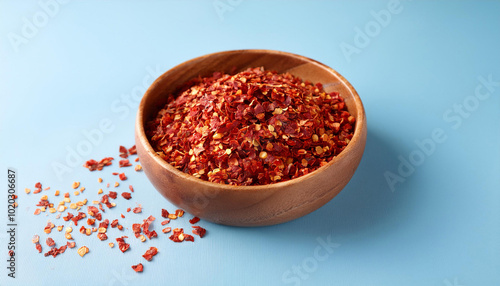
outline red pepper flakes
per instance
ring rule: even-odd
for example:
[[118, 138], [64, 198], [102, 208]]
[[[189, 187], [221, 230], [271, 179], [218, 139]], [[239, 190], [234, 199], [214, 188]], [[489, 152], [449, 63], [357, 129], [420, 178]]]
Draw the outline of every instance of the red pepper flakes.
[[188, 221], [192, 224], [194, 224], [200, 221], [200, 218], [198, 217], [194, 217], [190, 220]]
[[55, 245], [55, 243], [53, 239], [49, 237], [46, 239], [46, 242], [47, 246], [51, 247]]
[[184, 231], [183, 233], [183, 228], [176, 228], [173, 230], [173, 234], [168, 238], [171, 240], [175, 242], [182, 242], [184, 240], [185, 236]]
[[192, 226], [193, 230], [192, 231], [193, 234], [198, 235], [199, 235], [201, 239], [202, 238], [204, 237], [206, 233], [206, 229], [203, 228], [199, 226]]
[[158, 253], [158, 249], [155, 247], [150, 247], [150, 249], [146, 251], [144, 255], [143, 256], [146, 260], [151, 261], [154, 256]]
[[50, 190], [50, 187], [47, 187], [43, 189], [44, 191], [49, 190]]
[[110, 191], [109, 195], [103, 195], [101, 199], [101, 203], [105, 204], [108, 208], [112, 208], [113, 206], [109, 201], [109, 197], [115, 196], [113, 197], [116, 198], [117, 194], [118, 193]]
[[132, 165], [129, 161], [128, 159], [124, 159], [119, 161], [119, 166], [120, 168], [125, 167], [133, 166]]
[[122, 197], [128, 200], [132, 199], [131, 198], [131, 194], [127, 192], [124, 192], [120, 195], [122, 195]]
[[76, 226], [78, 225], [78, 221], [85, 218], [86, 216], [86, 214], [82, 212], [79, 212], [77, 216], [72, 217], [71, 219], [75, 225]]
[[120, 155], [118, 155], [122, 158], [127, 158], [128, 156], [128, 152], [127, 148], [123, 147], [125, 146], [120, 146], [119, 149]]
[[130, 206], [129, 209], [128, 207], [126, 211], [128, 212], [132, 211], [131, 210]]
[[223, 74], [219, 72], [214, 73], [212, 77], [194, 79], [178, 94], [167, 96], [167, 103], [154, 120], [147, 123], [146, 133], [156, 152], [166, 161], [176, 168], [201, 179], [223, 184], [238, 185], [261, 185], [290, 180], [310, 173], [330, 161], [342, 151], [352, 139], [355, 120], [349, 113], [342, 97], [337, 92], [325, 93], [321, 84], [313, 84], [302, 80], [287, 73], [281, 74], [261, 68], [252, 68], [234, 75]]
[[84, 167], [89, 169], [89, 171], [93, 171], [97, 170], [100, 171], [102, 170], [104, 166], [108, 166], [112, 164], [112, 160], [114, 160], [115, 159], [111, 157], [108, 157], [101, 159], [99, 162], [93, 159], [89, 160], [83, 165]]
[[112, 221], [110, 225], [111, 225], [112, 228], [115, 228], [118, 224], [118, 222], [119, 224], [118, 219], [116, 219]]
[[123, 252], [122, 253], [128, 250], [130, 246], [130, 244], [125, 243], [124, 239], [129, 237], [125, 236], [121, 236], [123, 237], [116, 238], [116, 240], [118, 244], [119, 249]]
[[129, 190], [132, 192], [134, 192], [134, 189], [132, 185], [129, 185]]
[[77, 245], [76, 244], [75, 242], [70, 242], [68, 240], [67, 244], [67, 247], [69, 248], [73, 248]]
[[39, 253], [43, 252], [42, 251], [42, 247], [40, 243], [38, 241], [37, 243], [36, 241], [35, 246]]
[[182, 217], [184, 215], [184, 211], [182, 209], [178, 209], [175, 211], [175, 215], [178, 217]]
[[34, 243], [38, 243], [39, 241], [39, 235], [34, 235], [32, 239], [33, 244]]
[[129, 154], [132, 155], [133, 155], [137, 154], [136, 147], [136, 145], [133, 145], [132, 147], [128, 149]]
[[122, 214], [121, 213], [121, 218], [125, 218], [126, 217]]
[[109, 197], [113, 199], [116, 199], [117, 197], [117, 192], [110, 191], [109, 193]]
[[38, 181], [35, 185], [35, 188], [40, 189], [42, 188], [42, 184], [39, 182]]
[[100, 214], [98, 208], [94, 206], [88, 206], [87, 208], [87, 212], [90, 216], [94, 217], [99, 221], [101, 221], [102, 217], [102, 216], [101, 212]]
[[120, 174], [117, 172], [113, 172], [112, 175], [116, 175], [115, 176]]
[[167, 224], [170, 223], [170, 219], [168, 219], [161, 222], [161, 224], [162, 226]]
[[136, 272], [143, 272], [143, 265], [140, 263], [136, 265], [132, 265], [132, 269]]
[[140, 204], [139, 206], [133, 209], [132, 212], [138, 214], [136, 213], [141, 213], [142, 212], [142, 208]]
[[139, 158], [137, 158], [133, 161], [138, 162], [139, 162]]
[[161, 212], [161, 216], [164, 218], [168, 218], [169, 213], [166, 209], [162, 209]]
[[127, 176], [123, 173], [119, 174], [119, 179], [123, 181], [126, 180], [127, 180]]
[[48, 234], [52, 232], [51, 231], [55, 226], [54, 224], [49, 221], [47, 224], [48, 225], [44, 228], [44, 232]]
[[41, 210], [37, 208], [34, 213], [34, 215], [39, 215], [41, 212]]
[[149, 228], [150, 224], [155, 220], [155, 217], [151, 216], [150, 216], [145, 220], [144, 220], [142, 225], [141, 226], [144, 234], [150, 239], [153, 237], [157, 237], [157, 235], [156, 231], [150, 231]]
[[72, 214], [68, 212], [66, 217], [63, 217], [64, 222], [65, 221], [68, 221], [73, 218], [73, 214]]
[[55, 247], [51, 248], [48, 252], [43, 255], [46, 256], [53, 255], [51, 256], [55, 257], [59, 254], [64, 253], [67, 247], [67, 245], [64, 245], [59, 248]]

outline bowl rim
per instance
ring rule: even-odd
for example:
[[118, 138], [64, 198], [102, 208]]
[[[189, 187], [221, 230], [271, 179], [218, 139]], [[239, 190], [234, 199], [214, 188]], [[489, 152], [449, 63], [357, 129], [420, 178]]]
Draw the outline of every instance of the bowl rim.
[[[181, 63], [167, 70], [153, 81], [144, 94], [139, 105], [136, 117], [136, 136], [140, 140], [146, 151], [152, 158], [158, 164], [169, 171], [174, 175], [190, 181], [223, 191], [250, 191], [250, 192], [274, 189], [281, 189], [301, 182], [319, 174], [321, 172], [338, 161], [343, 160], [351, 150], [355, 148], [355, 145], [363, 143], [359, 140], [362, 135], [363, 129], [366, 124], [366, 114], [360, 97], [354, 88], [342, 75], [332, 68], [316, 60], [300, 55], [283, 51], [263, 49], [240, 49], [238, 50], [229, 50], [211, 53], [196, 57]], [[144, 107], [146, 99], [153, 89], [156, 88], [161, 80], [182, 67], [192, 62], [197, 61], [217, 55], [226, 54], [237, 54], [242, 52], [249, 53], [263, 53], [289, 56], [317, 66], [327, 70], [336, 76], [340, 81], [344, 85], [350, 90], [354, 98], [354, 103], [358, 111], [356, 115], [356, 124], [353, 137], [345, 149], [325, 165], [305, 175], [286, 181], [271, 184], [243, 186], [223, 184], [206, 181], [183, 172], [175, 168], [170, 164], [158, 155], [151, 145], [146, 135], [144, 125]]]

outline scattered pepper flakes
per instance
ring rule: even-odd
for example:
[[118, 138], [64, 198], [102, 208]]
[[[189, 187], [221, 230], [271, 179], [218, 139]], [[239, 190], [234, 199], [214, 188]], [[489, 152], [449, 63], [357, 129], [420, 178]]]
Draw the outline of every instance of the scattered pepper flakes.
[[163, 231], [161, 232], [165, 233], [169, 233], [171, 231], [171, 227], [167, 227], [161, 230]]
[[101, 190], [100, 188], [98, 191], [98, 194], [102, 194], [103, 192], [102, 188]]
[[167, 224], [170, 223], [170, 219], [168, 219], [161, 222], [161, 224], [162, 226]]
[[39, 215], [41, 212], [42, 211], [38, 208], [37, 208], [34, 213], [34, 215]]
[[101, 159], [99, 162], [93, 159], [89, 160], [83, 165], [84, 167], [89, 169], [89, 171], [93, 171], [97, 170], [100, 171], [102, 170], [104, 166], [108, 166], [112, 164], [112, 160], [114, 160], [115, 159], [111, 157], [108, 157]]
[[136, 265], [132, 265], [132, 269], [136, 272], [143, 272], [143, 265], [140, 263]]
[[25, 188], [25, 193], [28, 194], [32, 191], [28, 188]]
[[119, 183], [117, 182], [115, 182], [114, 187], [118, 187], [119, 185]]
[[120, 195], [123, 195], [121, 196], [127, 200], [130, 200], [131, 198], [131, 194], [127, 192], [124, 192]]
[[103, 181], [103, 179], [99, 177], [98, 180], [99, 183], [102, 183]]
[[74, 194], [76, 196], [77, 196], [81, 193], [79, 191], [75, 191]]
[[114, 247], [114, 243], [111, 242], [107, 244], [110, 246], [108, 247], [113, 248]]
[[78, 254], [82, 257], [89, 252], [89, 248], [87, 246], [84, 246], [80, 247], [77, 251]]
[[137, 213], [135, 214], [140, 213], [142, 212], [142, 208], [140, 204], [139, 206], [133, 209], [133, 213]]
[[138, 164], [139, 165], [137, 165], [134, 167], [135, 171], [141, 171], [142, 170], [142, 166]]
[[77, 189], [80, 185], [80, 182], [73, 182], [72, 187], [73, 189]]
[[139, 162], [139, 158], [138, 157], [133, 161], [138, 162]]
[[129, 185], [129, 190], [132, 192], [134, 192], [134, 189], [132, 185]]
[[127, 176], [123, 173], [120, 173], [119, 175], [119, 179], [123, 181], [126, 180], [127, 180]]
[[54, 195], [57, 196], [59, 196], [60, 192], [59, 190], [56, 190]]
[[69, 242], [68, 240], [67, 245], [67, 247], [72, 248], [73, 248], [77, 245], [76, 244], [75, 242]]

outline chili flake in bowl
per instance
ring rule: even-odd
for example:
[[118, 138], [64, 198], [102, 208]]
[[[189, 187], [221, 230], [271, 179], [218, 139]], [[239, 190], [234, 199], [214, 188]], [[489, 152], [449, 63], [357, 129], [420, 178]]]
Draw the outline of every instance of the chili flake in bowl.
[[147, 125], [146, 133], [155, 151], [166, 161], [177, 169], [201, 179], [213, 182], [234, 185], [263, 185], [290, 180], [307, 174], [325, 165], [343, 150], [352, 139], [355, 119], [347, 110], [343, 98], [335, 91], [328, 93], [324, 92], [322, 84], [305, 82], [289, 73], [281, 74], [260, 67], [248, 69], [233, 75], [216, 72], [211, 77], [197, 78], [190, 82], [191, 86], [177, 94], [169, 95], [168, 102]]
[[366, 119], [361, 100], [352, 86], [334, 70], [309, 58], [283, 52], [264, 50], [242, 50], [217, 53], [200, 57], [178, 65], [161, 76], [152, 84], [141, 101], [136, 122], [136, 140], [137, 150], [145, 173], [159, 192], [173, 203], [195, 215], [221, 224], [251, 226], [276, 224], [300, 217], [320, 207], [338, 194], [351, 178], [361, 159], [366, 141]]

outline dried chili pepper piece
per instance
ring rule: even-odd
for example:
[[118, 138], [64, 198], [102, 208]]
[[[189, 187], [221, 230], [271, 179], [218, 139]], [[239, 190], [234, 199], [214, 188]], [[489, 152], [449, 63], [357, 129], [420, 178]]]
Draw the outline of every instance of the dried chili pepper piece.
[[122, 197], [128, 200], [131, 199], [131, 194], [127, 192], [124, 192], [120, 195], [122, 195]]
[[133, 145], [132, 147], [128, 149], [128, 151], [130, 155], [134, 155], [137, 154], [136, 145]]
[[124, 159], [119, 161], [119, 166], [120, 168], [125, 167], [133, 166], [132, 165], [129, 161], [128, 159]]
[[204, 237], [206, 233], [206, 229], [203, 228], [199, 226], [192, 226], [193, 230], [192, 231], [193, 234], [200, 236], [200, 238], [203, 238]]
[[123, 252], [122, 253], [126, 251], [130, 248], [130, 244], [125, 243], [125, 241], [124, 239], [128, 237], [126, 236], [121, 236], [123, 237], [116, 238], [116, 240], [118, 244], [119, 249]]
[[162, 209], [161, 212], [161, 216], [164, 218], [168, 218], [169, 213], [166, 209]]
[[198, 217], [194, 217], [188, 221], [192, 224], [194, 224], [200, 221], [200, 218]]
[[136, 265], [132, 265], [132, 269], [136, 272], [143, 272], [143, 265], [140, 263]]
[[123, 173], [120, 173], [119, 175], [119, 179], [123, 181], [126, 180], [127, 180], [127, 176]]
[[123, 147], [125, 146], [120, 146], [119, 149], [120, 155], [118, 155], [122, 158], [127, 158], [128, 156], [128, 152], [127, 148]]
[[55, 243], [53, 239], [49, 237], [46, 239], [46, 242], [47, 246], [51, 247], [55, 245]]
[[158, 249], [155, 247], [150, 247], [149, 250], [147, 250], [143, 256], [146, 260], [151, 261], [154, 256], [158, 253]]

